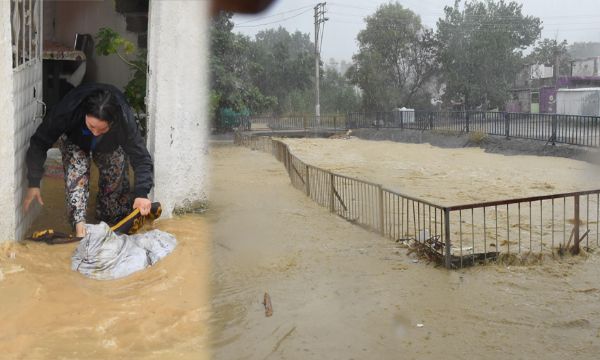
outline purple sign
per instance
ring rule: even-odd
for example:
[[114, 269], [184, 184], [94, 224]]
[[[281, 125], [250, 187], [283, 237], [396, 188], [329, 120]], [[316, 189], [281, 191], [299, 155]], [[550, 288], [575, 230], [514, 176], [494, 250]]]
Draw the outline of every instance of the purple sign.
[[542, 113], [552, 113], [550, 114], [556, 113], [556, 96], [557, 92], [556, 88], [552, 87], [542, 87], [539, 92], [540, 104], [539, 112]]

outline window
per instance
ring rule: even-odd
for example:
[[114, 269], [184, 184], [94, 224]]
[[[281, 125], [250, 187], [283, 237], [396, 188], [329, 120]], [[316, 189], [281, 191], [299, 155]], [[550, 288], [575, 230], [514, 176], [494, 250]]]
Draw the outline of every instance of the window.
[[40, 59], [41, 57], [41, 28], [42, 0], [10, 0], [11, 4], [11, 21], [12, 43], [12, 48], [13, 70]]

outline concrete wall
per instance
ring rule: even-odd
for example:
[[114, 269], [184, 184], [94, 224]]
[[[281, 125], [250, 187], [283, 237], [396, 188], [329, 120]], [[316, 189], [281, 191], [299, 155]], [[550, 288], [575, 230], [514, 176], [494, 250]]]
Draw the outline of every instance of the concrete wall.
[[30, 209], [29, 213], [25, 214], [22, 207], [24, 195], [27, 189], [26, 170], [25, 158], [26, 152], [29, 147], [29, 140], [41, 122], [41, 107], [36, 100], [42, 100], [42, 63], [40, 59], [35, 61], [13, 73], [14, 115], [13, 159], [14, 165], [14, 209], [16, 209], [15, 230], [15, 235], [14, 239], [19, 240], [23, 239], [27, 230], [38, 213], [40, 209], [36, 202]]
[[49, 40], [56, 41], [55, 29], [56, 21], [55, 23], [56, 17], [56, 7], [57, 1], [51, 1], [45, 0], [43, 7], [43, 16], [44, 20], [43, 27], [43, 36], [45, 40]]
[[588, 58], [590, 59], [575, 60], [572, 64], [572, 76], [598, 76], [598, 63], [600, 58]]
[[556, 114], [593, 116], [600, 116], [600, 88], [591, 88], [587, 89], [558, 89], [556, 99]]
[[539, 79], [552, 78], [554, 74], [553, 71], [553, 66], [547, 66], [543, 64], [535, 64], [530, 66], [530, 79]]
[[[53, 33], [48, 36], [54, 36], [55, 40], [69, 46], [73, 46], [76, 33], [88, 33], [95, 37], [101, 27], [110, 27], [132, 43], [137, 44], [137, 35], [126, 31], [125, 17], [115, 11], [115, 0], [98, 0], [88, 1], [67, 1], [47, 2], [45, 6], [51, 6], [55, 8], [44, 11], [46, 16], [55, 16], [55, 18], [44, 18], [46, 26], [53, 21], [56, 25]], [[94, 53], [87, 63], [87, 72], [85, 81], [94, 81], [112, 84], [122, 89], [130, 79], [130, 71], [128, 66], [115, 55], [107, 56], [98, 56]]]
[[149, 71], [147, 100], [149, 120], [148, 146], [155, 162], [155, 187], [153, 193], [154, 200], [162, 202], [165, 216], [170, 216], [173, 211], [179, 208], [189, 209], [207, 200], [208, 170], [208, 122], [207, 118], [208, 94], [208, 75], [207, 62], [209, 50], [208, 41], [209, 1], [161, 0], [151, 0], [149, 16], [148, 47], [148, 57]]
[[[23, 196], [27, 186], [25, 178], [25, 155], [28, 145], [28, 140], [41, 121], [35, 117], [41, 112], [36, 100], [42, 99], [42, 64], [40, 59], [31, 59], [13, 70], [12, 57], [12, 38], [10, 21], [0, 21], [0, 83], [2, 87], [0, 94], [0, 130], [4, 136], [0, 145], [0, 172], [2, 176], [0, 190], [0, 203], [5, 209], [0, 217], [0, 241], [22, 239], [31, 222], [39, 209], [35, 205], [28, 214], [24, 214], [22, 207]], [[0, 1], [0, 19], [10, 19], [10, 1]]]
[[11, 28], [10, 21], [10, 1], [0, 1], [0, 84], [2, 84], [2, 90], [0, 93], [0, 127], [4, 136], [0, 148], [0, 170], [2, 185], [0, 188], [0, 203], [5, 208], [0, 217], [0, 241], [10, 240], [14, 239], [15, 234], [14, 232], [16, 219], [14, 199], [15, 185], [13, 176], [14, 172], [14, 138], [4, 133], [7, 129], [10, 130], [14, 129], [14, 98], [11, 90], [13, 86], [12, 57]]
[[519, 91], [517, 94], [517, 101], [519, 102], [521, 111], [524, 112], [530, 112], [531, 108], [531, 91], [529, 90], [522, 90], [524, 91]]

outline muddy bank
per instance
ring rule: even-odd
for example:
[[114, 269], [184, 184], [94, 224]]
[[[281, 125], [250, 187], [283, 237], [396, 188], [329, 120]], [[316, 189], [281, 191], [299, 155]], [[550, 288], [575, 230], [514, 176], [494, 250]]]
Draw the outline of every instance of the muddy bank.
[[[318, 206], [292, 187], [282, 165], [269, 154], [241, 148], [219, 146], [211, 149], [213, 186], [210, 223], [213, 228], [213, 289], [212, 346], [215, 359], [245, 358], [250, 359], [397, 359], [468, 359], [474, 356], [480, 359], [527, 358], [561, 359], [566, 358], [595, 359], [600, 349], [600, 314], [596, 305], [600, 297], [600, 280], [595, 274], [600, 261], [596, 253], [587, 259], [573, 258], [532, 267], [506, 267], [493, 265], [458, 271], [437, 269], [411, 257], [398, 244], [349, 223]], [[266, 317], [262, 303], [265, 290], [271, 295], [274, 312], [273, 317]]]
[[352, 129], [352, 135], [365, 140], [387, 140], [397, 142], [419, 144], [428, 143], [434, 146], [445, 148], [454, 148], [473, 147], [480, 148], [487, 152], [506, 155], [529, 155], [561, 157], [585, 161], [595, 164], [600, 164], [600, 153], [597, 149], [561, 144], [551, 145], [542, 141], [538, 141], [514, 138], [507, 139], [504, 137], [488, 135], [476, 132], [465, 134], [448, 131], [423, 131], [406, 129], [402, 130], [398, 129]]
[[[1, 359], [209, 359], [207, 344], [209, 308], [208, 275], [210, 266], [208, 254], [209, 248], [209, 228], [204, 217], [190, 215], [157, 222], [154, 227], [174, 234], [179, 242], [175, 251], [152, 267], [123, 279], [111, 281], [91, 280], [71, 270], [71, 256], [77, 244], [55, 245], [27, 242], [0, 244], [0, 349]], [[42, 191], [46, 205], [40, 217], [34, 225], [36, 229], [48, 227], [69, 231], [64, 210], [64, 197], [61, 179], [44, 178]]]

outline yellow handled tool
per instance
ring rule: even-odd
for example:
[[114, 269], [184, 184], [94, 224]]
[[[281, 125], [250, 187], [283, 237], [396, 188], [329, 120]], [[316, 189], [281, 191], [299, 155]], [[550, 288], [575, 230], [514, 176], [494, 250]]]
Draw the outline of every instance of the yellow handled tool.
[[[110, 228], [114, 232], [131, 235], [138, 231], [146, 222], [147, 220], [152, 221], [160, 217], [162, 212], [161, 203], [157, 202], [152, 203], [150, 213], [143, 217], [138, 208]], [[55, 231], [54, 229], [47, 229], [34, 232], [28, 240], [44, 242], [52, 245], [57, 244], [61, 244], [79, 241], [83, 238], [79, 237], [76, 237], [70, 234]]]

